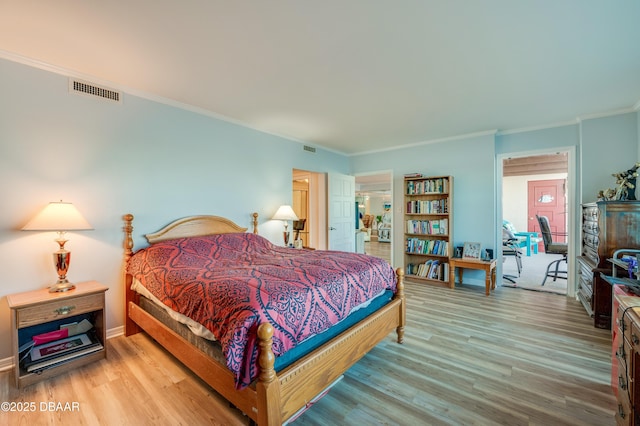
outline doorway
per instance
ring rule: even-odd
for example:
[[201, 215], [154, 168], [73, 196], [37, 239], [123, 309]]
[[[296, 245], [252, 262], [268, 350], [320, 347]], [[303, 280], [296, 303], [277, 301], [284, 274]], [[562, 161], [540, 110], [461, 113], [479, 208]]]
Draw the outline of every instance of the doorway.
[[[531, 241], [519, 242], [521, 263], [520, 271], [514, 257], [510, 256], [505, 257], [502, 266], [502, 274], [511, 278], [502, 280], [502, 286], [568, 295], [576, 294], [571, 279], [545, 279], [547, 265], [561, 256], [544, 253], [544, 247], [536, 215], [543, 215], [553, 219], [553, 228], [556, 233], [555, 241], [571, 244], [572, 238], [569, 232], [571, 228], [570, 199], [569, 189], [570, 151], [557, 152], [506, 157], [502, 159], [502, 189], [501, 194], [503, 226], [509, 226], [517, 232], [536, 232]], [[568, 269], [572, 266], [564, 262], [561, 266]], [[502, 227], [498, 228], [502, 235]]]
[[393, 265], [393, 242], [392, 233], [393, 213], [392, 202], [393, 198], [392, 189], [392, 171], [381, 171], [368, 174], [355, 175], [357, 209], [360, 220], [360, 227], [364, 234], [364, 253], [377, 257], [383, 258]]
[[292, 207], [299, 219], [305, 219], [304, 228], [298, 231], [305, 247], [317, 249], [327, 249], [328, 245], [327, 239], [326, 192], [326, 183], [325, 174], [321, 173], [296, 169], [292, 169]]

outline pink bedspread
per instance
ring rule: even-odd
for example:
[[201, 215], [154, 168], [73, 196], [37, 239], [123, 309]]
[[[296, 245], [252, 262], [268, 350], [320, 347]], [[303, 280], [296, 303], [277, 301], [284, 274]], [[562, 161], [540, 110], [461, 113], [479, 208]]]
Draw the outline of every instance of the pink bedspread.
[[333, 251], [319, 251], [300, 250], [275, 246], [263, 237], [247, 233], [240, 233], [178, 239], [157, 243], [135, 253], [127, 266], [127, 271], [170, 308], [191, 318], [208, 328], [221, 343], [228, 368], [235, 374], [237, 388], [243, 388], [258, 376], [256, 332], [258, 325], [268, 320], [274, 327], [273, 350], [277, 357], [301, 342], [327, 329], [349, 315], [352, 310], [387, 289], [396, 290], [395, 274], [391, 266], [384, 260], [362, 254]]

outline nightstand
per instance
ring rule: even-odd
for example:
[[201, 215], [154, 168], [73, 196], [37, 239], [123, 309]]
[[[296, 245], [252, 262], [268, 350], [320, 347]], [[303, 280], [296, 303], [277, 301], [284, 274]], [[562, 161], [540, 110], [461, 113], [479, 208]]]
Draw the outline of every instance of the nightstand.
[[[47, 288], [9, 295], [7, 297], [12, 319], [12, 350], [14, 361], [14, 371], [15, 385], [20, 388], [106, 357], [105, 298], [107, 287], [95, 281], [90, 281], [76, 284], [76, 289], [67, 292], [57, 293], [49, 293]], [[85, 318], [93, 324], [93, 330], [90, 334], [100, 343], [101, 348], [90, 351], [80, 351], [62, 358], [58, 358], [47, 367], [35, 369], [30, 373], [21, 363], [19, 350], [20, 346], [31, 341], [33, 336], [60, 329], [60, 325], [83, 321]]]

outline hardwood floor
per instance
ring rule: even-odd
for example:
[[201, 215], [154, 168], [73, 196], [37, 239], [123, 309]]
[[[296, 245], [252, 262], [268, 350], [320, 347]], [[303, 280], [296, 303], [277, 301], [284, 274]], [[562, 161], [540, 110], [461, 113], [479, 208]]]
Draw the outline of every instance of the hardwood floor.
[[[295, 421], [293, 425], [351, 425], [374, 424], [397, 425], [542, 425], [614, 425], [614, 411], [617, 406], [610, 387], [611, 343], [608, 331], [594, 328], [580, 304], [563, 296], [500, 287], [489, 297], [484, 296], [484, 288], [464, 286], [452, 290], [407, 283], [408, 304], [405, 343], [399, 346], [391, 335], [348, 371], [329, 393]], [[108, 341], [108, 359], [18, 391], [12, 387], [10, 372], [0, 372], [0, 402], [36, 402], [36, 412], [0, 412], [0, 424], [35, 426], [40, 424], [133, 425], [192, 425], [205, 424], [238, 425], [247, 423], [247, 419], [145, 335], [141, 334], [129, 338], [118, 337]], [[57, 412], [39, 409], [48, 401], [79, 404], [79, 412]]]
[[365, 253], [370, 255], [384, 259], [390, 262], [390, 254], [391, 244], [387, 242], [369, 241], [371, 242], [365, 242]]

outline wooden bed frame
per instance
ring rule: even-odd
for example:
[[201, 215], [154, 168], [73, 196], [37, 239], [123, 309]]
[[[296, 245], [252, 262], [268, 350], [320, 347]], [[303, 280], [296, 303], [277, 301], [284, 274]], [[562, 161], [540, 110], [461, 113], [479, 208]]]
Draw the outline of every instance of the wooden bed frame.
[[[317, 349], [276, 374], [274, 367], [275, 356], [272, 350], [273, 326], [268, 323], [261, 324], [258, 330], [260, 375], [256, 382], [242, 390], [235, 389], [233, 376], [226, 366], [208, 356], [142, 309], [139, 305], [139, 295], [131, 289], [132, 277], [125, 272], [125, 335], [130, 336], [143, 330], [220, 394], [259, 425], [280, 425], [305, 407], [318, 395], [327, 388], [355, 363], [395, 329], [398, 343], [403, 343], [406, 318], [404, 289], [402, 268], [397, 268], [396, 273], [398, 282], [396, 294], [391, 302]], [[195, 216], [177, 220], [155, 233], [145, 235], [150, 244], [168, 239], [192, 236], [239, 232], [246, 232], [247, 228], [241, 227], [227, 219], [216, 216]], [[133, 253], [133, 215], [127, 213], [124, 218], [124, 233], [125, 265]], [[253, 232], [257, 234], [258, 214], [253, 213]]]

